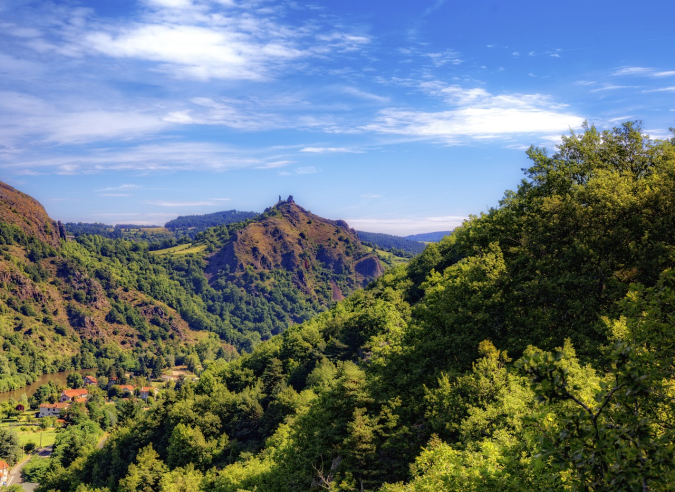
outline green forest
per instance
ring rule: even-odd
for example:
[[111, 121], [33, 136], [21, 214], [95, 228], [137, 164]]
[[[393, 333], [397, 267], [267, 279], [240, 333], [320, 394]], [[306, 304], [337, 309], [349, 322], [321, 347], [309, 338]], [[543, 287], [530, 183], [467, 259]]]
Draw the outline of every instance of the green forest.
[[[533, 146], [526, 152], [531, 164], [516, 191], [506, 191], [498, 206], [469, 220], [404, 266], [388, 270], [380, 278], [324, 312], [310, 318], [260, 342], [246, 330], [237, 332], [221, 307], [229, 294], [214, 294], [195, 265], [200, 259], [153, 259], [143, 245], [93, 236], [64, 246], [61, 255], [97, 276], [104, 287], [134, 288], [172, 306], [194, 326], [217, 333], [244, 351], [237, 359], [212, 354], [201, 358], [199, 381], [182, 381], [164, 390], [146, 409], [131, 400], [118, 406], [117, 419], [103, 448], [94, 447], [100, 427], [95, 408], [77, 415], [55, 447], [54, 455], [32, 471], [41, 491], [112, 492], [159, 491], [383, 491], [667, 491], [675, 481], [675, 331], [675, 138], [655, 141], [645, 137], [639, 124], [629, 123], [603, 133], [588, 125], [582, 133], [565, 136], [554, 154]], [[215, 246], [231, 229], [224, 227], [202, 238]], [[161, 326], [151, 325], [143, 337], [164, 340]], [[116, 312], [133, 320], [122, 305]]]

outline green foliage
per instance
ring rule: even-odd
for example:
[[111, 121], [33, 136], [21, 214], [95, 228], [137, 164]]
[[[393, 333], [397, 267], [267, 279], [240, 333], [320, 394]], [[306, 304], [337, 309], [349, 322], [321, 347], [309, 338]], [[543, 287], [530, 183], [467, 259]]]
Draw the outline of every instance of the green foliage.
[[21, 453], [21, 446], [20, 448], [17, 434], [8, 427], [0, 427], [0, 458], [7, 462], [10, 466], [17, 462]]
[[[216, 347], [208, 340], [180, 359], [203, 368], [199, 383], [180, 381], [145, 412], [128, 405], [103, 449], [76, 457], [69, 467], [45, 481], [45, 487], [72, 491], [79, 483], [116, 490], [161, 490], [173, 483], [179, 490], [280, 492], [318, 490], [438, 491], [550, 490], [554, 491], [669, 490], [675, 481], [674, 414], [675, 320], [675, 198], [675, 142], [647, 141], [637, 125], [630, 124], [602, 133], [588, 127], [583, 134], [567, 136], [554, 156], [534, 147], [527, 153], [533, 162], [518, 190], [506, 194], [499, 207], [472, 219], [440, 242], [430, 245], [406, 267], [389, 270], [379, 280], [321, 314], [260, 343], [236, 360], [212, 359]], [[199, 277], [199, 258], [162, 263], [164, 271], [180, 277], [180, 285], [196, 299], [218, 306], [211, 288]], [[207, 244], [219, 244], [228, 227], [201, 235]]]

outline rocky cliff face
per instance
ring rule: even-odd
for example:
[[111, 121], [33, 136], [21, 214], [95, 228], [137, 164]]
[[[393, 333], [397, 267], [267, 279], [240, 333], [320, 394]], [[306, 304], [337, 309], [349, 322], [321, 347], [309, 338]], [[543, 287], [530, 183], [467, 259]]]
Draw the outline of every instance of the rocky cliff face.
[[315, 215], [298, 205], [290, 198], [285, 201], [281, 201], [256, 220], [235, 234], [220, 251], [209, 258], [209, 265], [206, 272], [210, 279], [214, 280], [225, 274], [231, 279], [244, 276], [247, 271], [260, 272], [284, 271], [290, 273], [294, 284], [307, 294], [314, 295], [319, 290], [330, 292], [333, 299], [338, 300], [352, 291], [366, 285], [384, 272], [378, 258], [364, 249], [355, 231], [349, 227], [345, 221], [333, 221]]
[[10, 224], [18, 227], [28, 234], [35, 236], [44, 242], [49, 244], [55, 247], [59, 246], [60, 234], [58, 224], [49, 217], [44, 208], [38, 201], [27, 195], [0, 181], [0, 222]]

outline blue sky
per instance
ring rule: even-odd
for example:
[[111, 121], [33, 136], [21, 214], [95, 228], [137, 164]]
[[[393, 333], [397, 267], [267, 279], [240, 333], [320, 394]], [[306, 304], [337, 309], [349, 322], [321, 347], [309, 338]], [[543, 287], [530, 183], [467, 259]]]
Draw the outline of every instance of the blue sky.
[[466, 217], [496, 205], [504, 190], [516, 187], [528, 162], [523, 151], [531, 144], [553, 148], [561, 135], [589, 120], [604, 129], [626, 120], [643, 120], [646, 133], [664, 139], [675, 124], [675, 36], [672, 25], [675, 1], [587, 1], [548, 2], [347, 0], [318, 2], [247, 0], [105, 0], [74, 2], [0, 0], [0, 178], [41, 201], [52, 217], [66, 221], [161, 224], [178, 215], [232, 209], [261, 211], [291, 193], [299, 204], [324, 217], [345, 219], [356, 229], [401, 234], [451, 229]]

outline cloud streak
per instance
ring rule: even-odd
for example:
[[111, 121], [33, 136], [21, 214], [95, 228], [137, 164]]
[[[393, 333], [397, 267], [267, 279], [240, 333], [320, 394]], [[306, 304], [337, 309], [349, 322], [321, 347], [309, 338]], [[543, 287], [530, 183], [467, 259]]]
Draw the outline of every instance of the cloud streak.
[[399, 108], [391, 108], [380, 111], [374, 122], [364, 126], [362, 130], [384, 133], [443, 139], [448, 143], [460, 143], [464, 138], [479, 139], [487, 139], [522, 133], [547, 133], [580, 127], [585, 118], [564, 110], [564, 106], [553, 102], [549, 97], [541, 95], [513, 94], [493, 95], [481, 88], [465, 89], [458, 86], [452, 86], [441, 89], [433, 87], [433, 91], [444, 98], [454, 108], [444, 111], [431, 112]]

